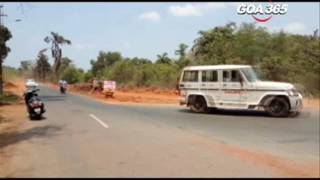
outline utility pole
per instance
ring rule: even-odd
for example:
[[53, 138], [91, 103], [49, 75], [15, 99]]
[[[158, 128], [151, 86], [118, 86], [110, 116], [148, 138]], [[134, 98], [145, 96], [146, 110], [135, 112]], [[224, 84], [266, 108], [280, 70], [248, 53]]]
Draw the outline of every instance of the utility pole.
[[3, 5], [0, 5], [0, 26], [2, 26], [2, 11]]
[[7, 16], [7, 15], [2, 13], [2, 11], [3, 5], [0, 5], [0, 26], [4, 25], [2, 24], [3, 20], [2, 22], [2, 17]]
[[[2, 66], [3, 61], [0, 54], [0, 95], [3, 95], [3, 74], [2, 69], [3, 71]], [[2, 17], [7, 16], [5, 13], [4, 15], [2, 11], [3, 5], [0, 5], [0, 27], [4, 26], [3, 25], [2, 23], [3, 23]]]

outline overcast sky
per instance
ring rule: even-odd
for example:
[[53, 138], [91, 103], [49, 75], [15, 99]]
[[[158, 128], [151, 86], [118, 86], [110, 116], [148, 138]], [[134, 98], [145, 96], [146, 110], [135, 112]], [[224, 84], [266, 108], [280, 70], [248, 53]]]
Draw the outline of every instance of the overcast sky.
[[[235, 3], [134, 3], [49, 3], [3, 3], [5, 14], [9, 15], [4, 20], [5, 25], [11, 30], [13, 37], [8, 44], [12, 49], [4, 64], [16, 67], [19, 67], [21, 60], [35, 59], [39, 50], [49, 46], [42, 40], [52, 31], [57, 32], [72, 41], [72, 46], [63, 46], [63, 55], [70, 58], [80, 67], [86, 70], [90, 68], [90, 59], [95, 59], [100, 50], [107, 51], [120, 51], [124, 57], [142, 57], [156, 60], [156, 55], [167, 51], [170, 57], [175, 57], [174, 52], [178, 45], [182, 43], [192, 46], [194, 41], [198, 36], [199, 30], [207, 30], [214, 27], [224, 25], [229, 22], [233, 21], [239, 24], [243, 22], [255, 22], [251, 16], [245, 15], [238, 15], [236, 10], [239, 4]], [[287, 14], [274, 16], [269, 22], [257, 25], [265, 26], [271, 30], [278, 31], [281, 29], [288, 32], [300, 34], [312, 34], [315, 29], [319, 28], [319, 3], [305, 2], [307, 3], [288, 3], [288, 10]], [[22, 21], [16, 23], [14, 19], [21, 19]], [[52, 64], [52, 57], [50, 61]]]

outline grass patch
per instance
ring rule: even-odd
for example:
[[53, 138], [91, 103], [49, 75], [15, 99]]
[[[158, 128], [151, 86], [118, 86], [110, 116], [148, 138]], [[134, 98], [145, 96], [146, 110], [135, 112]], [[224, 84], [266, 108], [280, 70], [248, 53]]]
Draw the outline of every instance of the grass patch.
[[18, 95], [10, 94], [3, 94], [5, 95], [1, 95], [0, 98], [0, 106], [3, 105], [8, 105], [16, 103], [19, 103], [17, 102], [21, 99]]

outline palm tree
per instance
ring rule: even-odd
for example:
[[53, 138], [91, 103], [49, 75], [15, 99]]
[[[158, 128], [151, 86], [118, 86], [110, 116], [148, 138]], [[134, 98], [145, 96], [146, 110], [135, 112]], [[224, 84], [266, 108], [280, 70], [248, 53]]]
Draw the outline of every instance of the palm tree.
[[49, 44], [50, 42], [51, 44], [51, 48], [52, 56], [54, 59], [54, 64], [53, 66], [55, 74], [57, 75], [59, 69], [61, 64], [62, 52], [60, 45], [64, 45], [65, 44], [70, 45], [71, 43], [71, 41], [67, 39], [66, 39], [62, 36], [57, 33], [53, 32], [51, 32], [51, 36], [49, 36], [45, 37], [44, 41]]
[[189, 46], [183, 43], [181, 43], [178, 48], [175, 52], [175, 54], [180, 56], [180, 59], [183, 59], [186, 55], [186, 50], [188, 47]]
[[166, 53], [160, 54], [162, 55], [158, 54], [157, 57], [158, 60], [155, 62], [157, 63], [166, 64], [170, 64], [171, 63], [171, 59], [168, 57], [168, 53], [164, 52]]

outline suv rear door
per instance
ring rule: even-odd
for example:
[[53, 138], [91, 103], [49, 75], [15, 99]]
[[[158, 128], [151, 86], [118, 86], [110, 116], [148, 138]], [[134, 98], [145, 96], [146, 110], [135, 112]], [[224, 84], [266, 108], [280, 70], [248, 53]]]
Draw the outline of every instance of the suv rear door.
[[222, 106], [225, 107], [237, 108], [242, 106], [241, 103], [242, 85], [240, 77], [241, 78], [242, 78], [240, 73], [239, 70], [235, 70], [229, 69], [231, 70], [222, 70], [222, 74], [221, 91], [220, 90], [221, 95], [220, 95]]
[[201, 73], [201, 88], [204, 92], [205, 91], [207, 98], [209, 102], [208, 102], [210, 106], [215, 106], [218, 101], [219, 103], [220, 99], [220, 94], [219, 89], [220, 83], [218, 79], [218, 71], [216, 70], [203, 70]]

